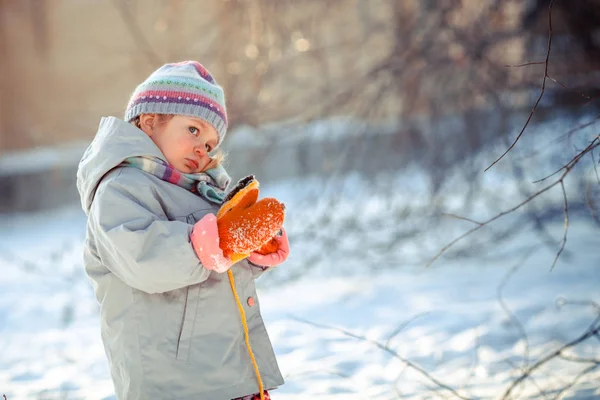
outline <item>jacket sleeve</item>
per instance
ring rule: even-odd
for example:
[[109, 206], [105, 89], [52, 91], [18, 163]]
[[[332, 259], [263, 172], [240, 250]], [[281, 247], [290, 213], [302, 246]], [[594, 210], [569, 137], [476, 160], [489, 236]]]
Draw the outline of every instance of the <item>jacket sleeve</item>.
[[199, 283], [207, 279], [210, 273], [201, 264], [191, 245], [189, 238], [193, 225], [177, 221], [169, 221], [151, 187], [141, 184], [132, 186], [120, 183], [118, 179], [112, 179], [100, 186], [96, 194], [90, 215], [90, 223], [95, 236], [99, 256], [108, 269], [128, 285], [148, 293], [160, 293]]
[[254, 280], [260, 277], [263, 273], [271, 268], [272, 267], [261, 266], [253, 263], [246, 259], [242, 261], [245, 262], [250, 266]]

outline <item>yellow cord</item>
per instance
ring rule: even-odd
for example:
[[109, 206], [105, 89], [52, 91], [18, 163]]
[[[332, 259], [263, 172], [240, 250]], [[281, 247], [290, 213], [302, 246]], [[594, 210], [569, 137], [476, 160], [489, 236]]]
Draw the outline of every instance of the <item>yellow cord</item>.
[[242, 305], [235, 287], [235, 282], [233, 274], [230, 268], [228, 271], [228, 275], [233, 294], [235, 298], [241, 316], [241, 320], [243, 325], [247, 349], [253, 365], [256, 374], [259, 387], [260, 400], [265, 400], [264, 393], [264, 389], [262, 379], [259, 371], [258, 366], [251, 348], [249, 336], [249, 330], [247, 324], [246, 316]]

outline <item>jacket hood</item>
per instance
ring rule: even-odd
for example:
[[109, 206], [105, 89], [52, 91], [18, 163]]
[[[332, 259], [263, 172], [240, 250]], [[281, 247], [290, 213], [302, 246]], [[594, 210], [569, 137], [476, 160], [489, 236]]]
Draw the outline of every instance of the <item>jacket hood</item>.
[[108, 172], [119, 165], [127, 158], [137, 156], [151, 156], [165, 159], [157, 146], [144, 132], [133, 125], [115, 117], [103, 117], [100, 122], [96, 136], [84, 153], [78, 167], [77, 176], [77, 188], [80, 195], [82, 207], [87, 216], [93, 202], [96, 190], [102, 179]]

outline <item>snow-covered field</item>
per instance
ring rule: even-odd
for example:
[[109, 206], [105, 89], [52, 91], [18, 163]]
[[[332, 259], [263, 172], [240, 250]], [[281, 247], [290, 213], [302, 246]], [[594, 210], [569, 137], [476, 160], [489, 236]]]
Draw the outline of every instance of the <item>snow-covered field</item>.
[[[272, 393], [277, 400], [321, 399], [326, 400], [374, 399], [499, 398], [520, 375], [539, 360], [583, 335], [599, 315], [600, 293], [600, 229], [583, 217], [571, 217], [566, 248], [554, 270], [549, 271], [564, 231], [560, 217], [546, 226], [557, 245], [544, 245], [522, 212], [509, 216], [460, 244], [471, 256], [450, 253], [426, 269], [422, 265], [454, 237], [472, 227], [472, 222], [428, 214], [426, 179], [416, 171], [369, 179], [356, 175], [336, 181], [306, 179], [264, 187], [262, 196], [275, 195], [286, 203], [292, 253], [288, 262], [259, 280], [262, 310], [287, 384]], [[11, 399], [112, 399], [112, 387], [99, 334], [98, 308], [80, 262], [85, 220], [80, 209], [72, 207], [47, 213], [4, 216], [0, 221], [0, 393]], [[531, 373], [511, 394], [517, 398], [600, 399], [600, 367], [600, 335], [579, 342]], [[501, 175], [488, 174], [483, 185], [490, 192], [486, 201], [469, 203], [470, 217], [484, 219], [519, 200]], [[441, 207], [449, 212], [461, 213], [460, 190], [448, 191]], [[516, 223], [524, 225], [500, 241], [497, 236]], [[552, 199], [562, 198], [559, 190]]]
[[[546, 125], [530, 132], [510, 154], [511, 161], [519, 160], [517, 169], [506, 161], [466, 182], [463, 172], [469, 163], [478, 171], [494, 157], [482, 153], [445, 175], [442, 186], [433, 194], [430, 176], [418, 167], [366, 177], [358, 174], [297, 179], [263, 186], [261, 196], [275, 196], [285, 202], [292, 252], [286, 264], [262, 276], [258, 283], [262, 310], [287, 383], [272, 394], [276, 400], [320, 399], [324, 400], [473, 398], [501, 399], [519, 377], [529, 376], [510, 391], [510, 398], [600, 399], [600, 335], [588, 333], [600, 326], [600, 230], [591, 211], [583, 209], [585, 188], [593, 203], [598, 203], [599, 183], [589, 159], [565, 182], [571, 208], [566, 247], [554, 269], [550, 269], [563, 238], [562, 193], [559, 185], [527, 205], [460, 241], [428, 268], [424, 267], [445, 245], [480, 222], [510, 208], [551, 181], [532, 183], [565, 163], [595, 135], [593, 124], [569, 138], [559, 135], [563, 126], [575, 126], [590, 119], [559, 120], [561, 126]], [[82, 266], [81, 254], [85, 223], [84, 214], [75, 206], [49, 212], [0, 216], [0, 394], [9, 399], [112, 399], [112, 386], [99, 333], [98, 308]]]

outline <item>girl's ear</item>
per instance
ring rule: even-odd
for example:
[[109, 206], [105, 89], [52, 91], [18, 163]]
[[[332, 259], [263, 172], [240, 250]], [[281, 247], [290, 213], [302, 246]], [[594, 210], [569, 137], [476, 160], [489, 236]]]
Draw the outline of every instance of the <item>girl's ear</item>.
[[140, 115], [140, 129], [145, 132], [148, 136], [152, 136], [154, 129], [154, 128], [156, 121], [156, 114], [144, 114]]

